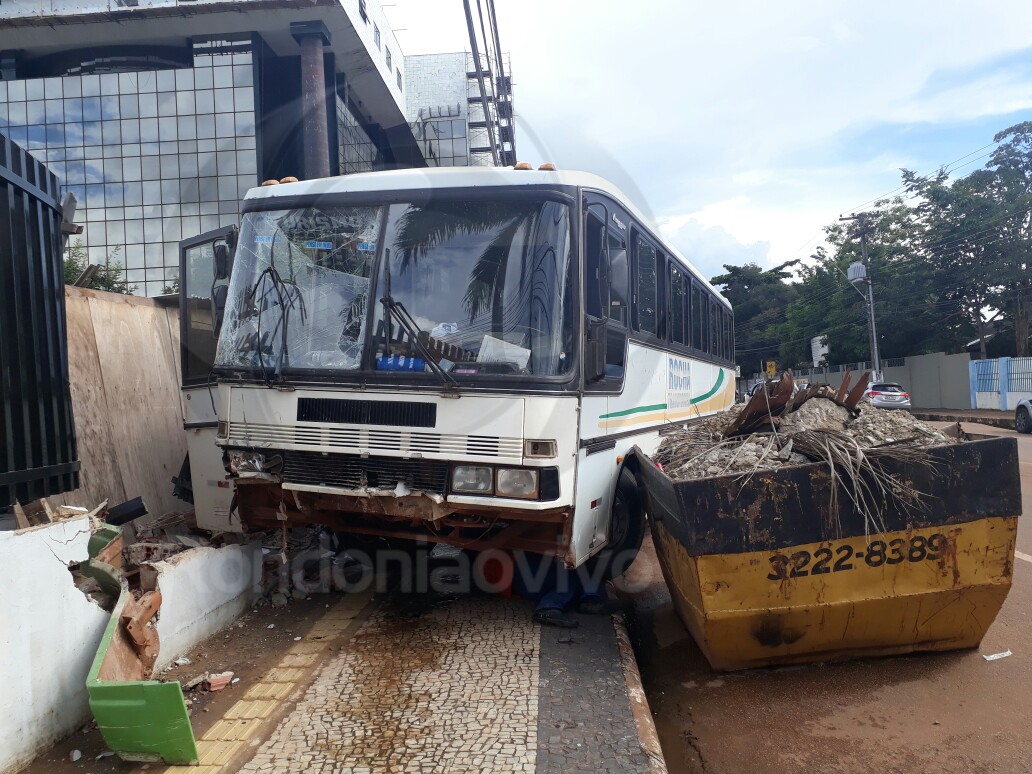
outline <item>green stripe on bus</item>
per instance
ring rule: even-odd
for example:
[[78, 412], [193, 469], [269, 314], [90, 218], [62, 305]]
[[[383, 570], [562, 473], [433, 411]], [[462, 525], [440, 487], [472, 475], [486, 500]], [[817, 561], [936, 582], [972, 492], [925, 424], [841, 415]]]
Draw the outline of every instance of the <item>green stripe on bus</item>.
[[696, 398], [691, 399], [690, 404], [695, 404], [705, 400], [711, 397], [718, 392], [724, 381], [724, 373], [723, 369], [720, 369], [717, 381], [711, 390], [704, 394]]
[[602, 415], [598, 418], [605, 419], [619, 417], [644, 412], [658, 410], [664, 410], [667, 408], [667, 404], [663, 403], [629, 409]]

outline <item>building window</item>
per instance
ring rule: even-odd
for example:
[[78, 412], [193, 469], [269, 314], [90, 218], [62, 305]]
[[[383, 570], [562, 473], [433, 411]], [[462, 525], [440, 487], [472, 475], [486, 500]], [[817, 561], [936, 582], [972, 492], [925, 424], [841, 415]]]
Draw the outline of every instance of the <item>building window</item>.
[[403, 76], [399, 68], [396, 72], [397, 83], [399, 91], [403, 91]]
[[389, 71], [392, 67], [392, 57], [391, 53], [389, 49], [385, 47], [386, 63]]
[[374, 40], [376, 48], [380, 51], [381, 45], [381, 35], [378, 26], [374, 22]]

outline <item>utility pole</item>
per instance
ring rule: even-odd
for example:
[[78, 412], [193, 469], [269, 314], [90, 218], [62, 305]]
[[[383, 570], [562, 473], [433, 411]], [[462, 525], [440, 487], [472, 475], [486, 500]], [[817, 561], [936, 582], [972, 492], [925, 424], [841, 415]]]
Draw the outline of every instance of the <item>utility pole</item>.
[[863, 272], [854, 270], [855, 264], [850, 267], [849, 281], [854, 285], [866, 282], [867, 288], [866, 298], [868, 303], [869, 321], [870, 347], [873, 375], [873, 381], [880, 381], [882, 377], [876, 325], [873, 289], [873, 273], [867, 250], [867, 238], [869, 229], [868, 218], [871, 214], [865, 212], [852, 216], [840, 217], [839, 221], [859, 221]]

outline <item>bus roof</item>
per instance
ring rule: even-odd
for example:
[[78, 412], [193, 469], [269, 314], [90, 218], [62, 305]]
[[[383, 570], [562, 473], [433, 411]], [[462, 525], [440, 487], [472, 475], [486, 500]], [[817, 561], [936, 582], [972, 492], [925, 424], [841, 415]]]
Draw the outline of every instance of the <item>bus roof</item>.
[[245, 201], [298, 196], [319, 196], [343, 193], [381, 193], [414, 190], [508, 186], [567, 186], [597, 190], [610, 196], [642, 223], [648, 225], [656, 238], [660, 240], [665, 251], [677, 258], [682, 265], [690, 270], [694, 277], [710, 290], [730, 309], [731, 305], [683, 255], [660, 235], [658, 227], [634, 205], [632, 201], [609, 181], [595, 174], [571, 170], [552, 171], [489, 167], [453, 167], [449, 168], [411, 168], [363, 173], [252, 188], [246, 195]]

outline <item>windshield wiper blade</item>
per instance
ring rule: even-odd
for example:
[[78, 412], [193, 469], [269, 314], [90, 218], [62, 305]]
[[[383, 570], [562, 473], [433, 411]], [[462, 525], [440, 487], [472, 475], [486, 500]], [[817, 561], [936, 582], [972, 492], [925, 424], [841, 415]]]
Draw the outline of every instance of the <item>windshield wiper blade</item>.
[[390, 279], [391, 274], [390, 249], [385, 248], [385, 266], [384, 295], [380, 300], [385, 312], [386, 332], [386, 345], [389, 353], [391, 347], [389, 321], [392, 317], [409, 335], [412, 342], [422, 356], [425, 362], [438, 377], [447, 385], [454, 388], [458, 388], [458, 382], [438, 364], [427, 347], [421, 341], [419, 335], [419, 327], [406, 308], [392, 297]]

